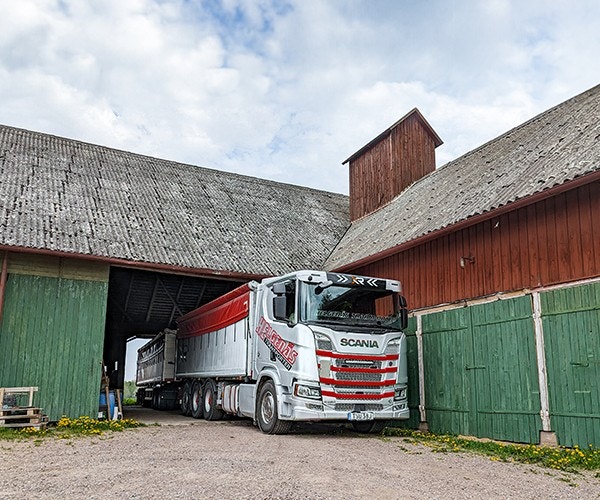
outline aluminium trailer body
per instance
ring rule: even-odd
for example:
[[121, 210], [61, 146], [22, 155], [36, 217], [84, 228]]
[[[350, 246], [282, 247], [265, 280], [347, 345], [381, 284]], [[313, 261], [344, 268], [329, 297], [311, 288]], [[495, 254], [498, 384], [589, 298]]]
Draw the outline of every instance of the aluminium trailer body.
[[176, 348], [176, 331], [165, 329], [138, 350], [136, 375], [137, 395], [137, 403], [144, 406], [151, 406], [156, 409], [166, 410], [175, 408], [177, 404], [179, 384], [176, 379], [175, 370]]

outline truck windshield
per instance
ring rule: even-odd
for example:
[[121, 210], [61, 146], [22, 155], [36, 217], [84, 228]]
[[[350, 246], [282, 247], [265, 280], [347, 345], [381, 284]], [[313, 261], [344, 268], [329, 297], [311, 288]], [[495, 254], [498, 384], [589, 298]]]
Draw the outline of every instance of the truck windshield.
[[315, 284], [300, 282], [299, 307], [300, 321], [304, 323], [321, 324], [326, 324], [331, 327], [361, 327], [388, 330], [401, 330], [401, 322], [397, 294], [391, 291], [362, 287], [346, 287], [332, 285], [324, 289]]

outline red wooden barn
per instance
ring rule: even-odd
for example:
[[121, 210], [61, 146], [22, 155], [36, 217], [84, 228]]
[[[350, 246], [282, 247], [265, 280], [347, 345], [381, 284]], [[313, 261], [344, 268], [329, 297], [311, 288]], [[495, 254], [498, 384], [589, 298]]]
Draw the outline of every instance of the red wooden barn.
[[597, 220], [600, 215], [600, 85], [549, 110], [476, 149], [436, 170], [434, 150], [442, 141], [416, 108], [349, 158], [351, 226], [326, 262], [327, 269], [400, 279], [414, 315], [412, 349], [413, 371], [413, 415], [434, 430], [534, 443], [540, 437], [568, 445], [600, 444], [600, 228]]

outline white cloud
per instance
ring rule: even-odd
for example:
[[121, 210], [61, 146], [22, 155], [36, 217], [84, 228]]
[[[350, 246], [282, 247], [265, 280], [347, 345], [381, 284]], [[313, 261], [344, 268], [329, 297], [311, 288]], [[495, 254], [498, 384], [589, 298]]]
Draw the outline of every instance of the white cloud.
[[418, 107], [446, 143], [438, 150], [438, 165], [460, 155], [555, 104], [598, 83], [600, 8], [595, 1], [555, 2], [503, 0], [468, 2], [327, 1], [323, 0], [192, 2], [180, 0], [112, 0], [83, 2], [51, 0], [0, 0], [0, 99], [0, 123], [42, 131], [160, 157], [336, 191], [347, 191], [347, 171], [339, 163], [414, 107]]

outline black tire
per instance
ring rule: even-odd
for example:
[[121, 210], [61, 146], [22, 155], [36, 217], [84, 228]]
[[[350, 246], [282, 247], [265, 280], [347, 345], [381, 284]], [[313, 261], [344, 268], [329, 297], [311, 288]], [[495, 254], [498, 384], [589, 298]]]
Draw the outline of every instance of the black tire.
[[160, 403], [160, 389], [156, 388], [153, 391], [152, 403], [151, 404], [152, 409], [157, 410], [161, 410]]
[[182, 390], [181, 403], [181, 413], [186, 416], [191, 415], [191, 405], [192, 389], [193, 383], [187, 380], [184, 385]]
[[375, 420], [371, 421], [352, 422], [352, 426], [355, 432], [362, 433], [381, 433], [388, 423], [386, 420]]
[[208, 379], [204, 384], [203, 401], [203, 415], [204, 419], [211, 421], [222, 419], [224, 413], [222, 409], [217, 408], [217, 385], [212, 379]]
[[203, 414], [203, 403], [202, 405], [203, 397], [203, 388], [202, 384], [200, 380], [196, 380], [193, 384], [191, 402], [191, 416], [196, 419], [202, 418]]
[[146, 397], [146, 389], [144, 389], [144, 392], [142, 398], [142, 406], [148, 408], [152, 407], [153, 399], [154, 398], [150, 399]]
[[278, 416], [277, 403], [277, 396], [274, 384], [271, 380], [267, 380], [260, 388], [257, 404], [256, 413], [256, 419], [259, 427], [262, 432], [268, 434], [285, 434], [289, 432], [292, 425], [291, 421], [280, 420]]

